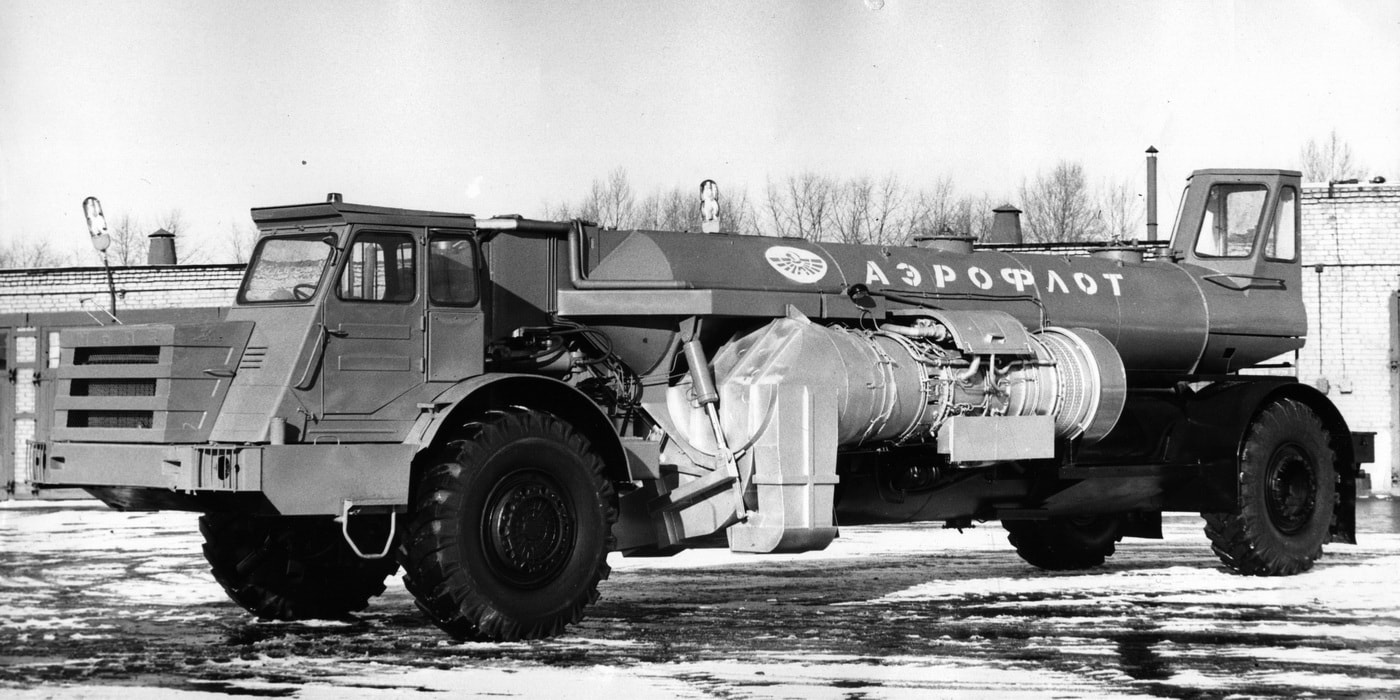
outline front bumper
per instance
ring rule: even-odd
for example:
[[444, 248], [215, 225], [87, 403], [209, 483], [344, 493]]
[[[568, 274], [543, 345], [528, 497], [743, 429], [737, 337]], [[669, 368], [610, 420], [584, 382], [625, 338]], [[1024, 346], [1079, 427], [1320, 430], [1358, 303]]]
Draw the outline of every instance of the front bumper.
[[31, 482], [40, 487], [128, 487], [156, 489], [189, 494], [214, 493], [261, 493], [283, 515], [340, 514], [349, 500], [353, 505], [406, 506], [412, 461], [416, 446], [399, 444], [299, 445], [162, 445], [115, 443], [31, 442]]

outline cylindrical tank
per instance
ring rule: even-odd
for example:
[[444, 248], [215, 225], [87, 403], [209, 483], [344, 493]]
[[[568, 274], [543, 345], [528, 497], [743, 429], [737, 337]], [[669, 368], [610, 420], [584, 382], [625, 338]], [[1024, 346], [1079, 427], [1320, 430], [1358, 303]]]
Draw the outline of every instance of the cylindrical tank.
[[[1010, 314], [1034, 331], [1052, 326], [1093, 329], [1109, 340], [1129, 369], [1188, 373], [1197, 366], [1210, 331], [1229, 333], [1230, 329], [1211, 329], [1205, 299], [1197, 280], [1182, 266], [1162, 260], [1117, 259], [975, 250], [969, 253], [919, 248], [815, 243], [803, 240], [740, 236], [706, 236], [674, 232], [622, 231], [599, 233], [590, 280], [658, 280], [682, 282], [689, 288], [842, 294], [853, 284], [862, 284], [894, 306], [916, 302], [943, 309], [996, 310]], [[1296, 341], [1280, 338], [1279, 353], [1294, 348]]]

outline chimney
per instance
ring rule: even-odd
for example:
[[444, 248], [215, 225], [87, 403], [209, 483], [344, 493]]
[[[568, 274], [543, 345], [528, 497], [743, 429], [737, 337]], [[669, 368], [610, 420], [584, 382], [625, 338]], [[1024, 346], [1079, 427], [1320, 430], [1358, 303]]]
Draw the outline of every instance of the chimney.
[[164, 229], [160, 229], [149, 235], [148, 265], [177, 265], [175, 239], [175, 234]]
[[1019, 217], [1022, 212], [1013, 205], [1008, 203], [993, 210], [994, 218], [991, 230], [984, 238], [982, 243], [989, 244], [1008, 244], [1019, 245], [1023, 243], [1022, 231]]

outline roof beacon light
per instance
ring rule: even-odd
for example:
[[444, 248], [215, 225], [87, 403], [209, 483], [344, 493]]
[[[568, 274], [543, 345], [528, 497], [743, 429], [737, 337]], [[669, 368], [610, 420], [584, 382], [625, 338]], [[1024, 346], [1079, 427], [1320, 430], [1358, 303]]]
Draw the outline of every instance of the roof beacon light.
[[716, 233], [720, 232], [719, 209], [719, 196], [717, 183], [711, 179], [705, 179], [700, 186], [701, 203], [702, 233]]

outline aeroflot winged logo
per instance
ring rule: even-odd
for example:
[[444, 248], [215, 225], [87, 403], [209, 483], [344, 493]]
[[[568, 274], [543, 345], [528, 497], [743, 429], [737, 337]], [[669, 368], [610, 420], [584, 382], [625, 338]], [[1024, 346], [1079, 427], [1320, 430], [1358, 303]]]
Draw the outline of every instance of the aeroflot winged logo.
[[826, 275], [827, 263], [822, 257], [811, 252], [787, 246], [771, 246], [765, 253], [765, 258], [772, 267], [785, 277], [795, 282], [806, 284], [816, 283]]

